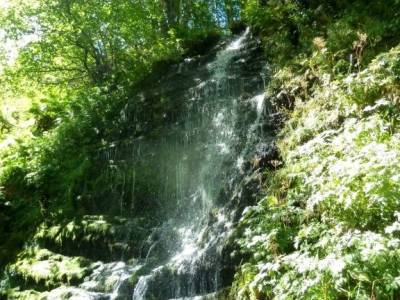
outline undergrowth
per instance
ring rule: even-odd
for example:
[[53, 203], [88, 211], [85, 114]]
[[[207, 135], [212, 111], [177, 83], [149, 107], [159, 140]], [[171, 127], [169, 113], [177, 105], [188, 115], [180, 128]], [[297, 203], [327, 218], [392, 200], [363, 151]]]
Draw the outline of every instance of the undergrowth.
[[[400, 46], [388, 49], [389, 44], [395, 40], [391, 31], [397, 23], [375, 17], [365, 7], [357, 12], [353, 9], [363, 3], [358, 2], [353, 8], [348, 8], [325, 28], [326, 36], [314, 30], [315, 37], [308, 42], [312, 52], [306, 53], [299, 47], [296, 55], [286, 53], [287, 63], [271, 58], [276, 71], [266, 93], [287, 116], [287, 121], [279, 136], [278, 144], [284, 165], [265, 182], [265, 197], [256, 206], [248, 208], [243, 214], [239, 230], [239, 244], [246, 259], [237, 272], [231, 294], [236, 299], [397, 299], [400, 295], [400, 252], [399, 247], [400, 239], [400, 126], [399, 102], [400, 98]], [[370, 20], [362, 25], [351, 23], [356, 19]], [[353, 52], [358, 46], [365, 47], [365, 52], [359, 53]], [[352, 54], [346, 61], [343, 56], [345, 52]], [[380, 0], [381, 10], [389, 9]], [[344, 30], [336, 28], [343, 26], [348, 29]]]

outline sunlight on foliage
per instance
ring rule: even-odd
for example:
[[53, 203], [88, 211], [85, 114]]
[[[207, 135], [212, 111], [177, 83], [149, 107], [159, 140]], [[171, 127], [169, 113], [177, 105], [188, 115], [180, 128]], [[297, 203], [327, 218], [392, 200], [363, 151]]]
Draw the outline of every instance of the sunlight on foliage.
[[[275, 174], [266, 191], [267, 196], [258, 205], [245, 210], [241, 221], [242, 235], [240, 242], [243, 251], [252, 258], [242, 265], [237, 275], [231, 292], [239, 299], [397, 299], [400, 291], [399, 211], [400, 203], [400, 141], [399, 112], [400, 56], [399, 47], [377, 56], [363, 71], [342, 76], [333, 76], [320, 66], [322, 61], [314, 65], [315, 57], [326, 54], [324, 40], [317, 38], [314, 42], [317, 52], [301, 64], [310, 68], [303, 75], [285, 68], [276, 73], [267, 91], [279, 105], [288, 101], [294, 104], [294, 111], [286, 110], [289, 119], [280, 135], [279, 147], [286, 165]], [[311, 78], [315, 83], [310, 87], [307, 82]], [[317, 82], [307, 73], [317, 77]]]

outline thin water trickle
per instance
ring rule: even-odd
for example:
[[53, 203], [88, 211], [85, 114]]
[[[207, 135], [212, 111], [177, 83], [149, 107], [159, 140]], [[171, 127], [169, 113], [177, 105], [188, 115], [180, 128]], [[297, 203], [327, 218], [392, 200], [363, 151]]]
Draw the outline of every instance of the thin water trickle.
[[139, 300], [144, 299], [145, 296], [147, 291], [148, 286], [148, 282], [151, 277], [151, 275], [146, 275], [148, 276], [144, 276], [140, 277], [136, 285], [132, 298], [132, 300]]
[[251, 100], [255, 107], [257, 112], [258, 117], [261, 117], [264, 108], [265, 94], [263, 93], [252, 98]]
[[242, 46], [244, 41], [250, 32], [250, 28], [248, 27], [247, 27], [243, 35], [242, 35], [237, 39], [230, 44], [227, 48], [226, 50], [229, 51], [239, 50]]

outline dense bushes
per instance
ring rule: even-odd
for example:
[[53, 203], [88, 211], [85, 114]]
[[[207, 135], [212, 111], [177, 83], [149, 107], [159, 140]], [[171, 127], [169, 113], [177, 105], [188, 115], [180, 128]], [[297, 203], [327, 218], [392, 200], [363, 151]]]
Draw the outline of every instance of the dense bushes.
[[[265, 184], [265, 198], [256, 206], [248, 209], [244, 214], [240, 226], [241, 236], [240, 243], [243, 253], [250, 258], [240, 267], [232, 292], [235, 298], [246, 299], [398, 299], [400, 291], [398, 216], [400, 193], [399, 105], [400, 47], [386, 50], [399, 41], [392, 30], [398, 28], [397, 13], [391, 6], [399, 3], [376, 2], [372, 4], [359, 1], [348, 5], [337, 3], [335, 13], [326, 20], [324, 27], [314, 29], [298, 23], [303, 36], [309, 36], [308, 50], [299, 48], [293, 52], [283, 54], [287, 61], [270, 57], [278, 70], [266, 92], [289, 116], [280, 136], [279, 145], [284, 164]], [[282, 44], [292, 45], [287, 37]], [[254, 17], [250, 10], [250, 21]]]

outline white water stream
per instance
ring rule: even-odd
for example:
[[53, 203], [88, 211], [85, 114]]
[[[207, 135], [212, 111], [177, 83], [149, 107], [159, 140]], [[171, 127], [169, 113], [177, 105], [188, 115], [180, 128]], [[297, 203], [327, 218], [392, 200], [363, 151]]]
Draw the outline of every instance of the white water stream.
[[[185, 123], [187, 130], [184, 153], [181, 160], [176, 167], [176, 185], [188, 187], [187, 176], [195, 179], [189, 184], [191, 192], [189, 196], [182, 192], [182, 199], [178, 199], [178, 205], [184, 206], [185, 214], [182, 219], [176, 221], [176, 231], [180, 246], [166, 264], [154, 269], [150, 274], [140, 277], [133, 293], [132, 300], [146, 300], [152, 283], [160, 280], [161, 274], [166, 268], [174, 270], [177, 277], [181, 276], [183, 281], [170, 285], [176, 298], [184, 296], [193, 299], [201, 299], [193, 296], [200, 292], [206, 293], [219, 287], [219, 274], [206, 271], [202, 274], [203, 269], [213, 269], [206, 265], [216, 263], [207, 256], [207, 251], [213, 247], [217, 247], [218, 241], [229, 233], [232, 226], [225, 211], [216, 209], [215, 201], [223, 184], [223, 163], [236, 155], [234, 147], [240, 138], [237, 134], [235, 127], [240, 117], [237, 109], [240, 93], [240, 82], [236, 80], [236, 74], [229, 69], [233, 59], [239, 54], [250, 32], [247, 28], [244, 33], [218, 52], [215, 59], [207, 65], [211, 76], [190, 90], [187, 97], [192, 103], [188, 109], [188, 113]], [[258, 114], [255, 122], [249, 129], [249, 134], [254, 135], [252, 131], [256, 131], [264, 106], [264, 93], [249, 99]], [[203, 159], [196, 169], [187, 171], [187, 160], [193, 159], [190, 150], [194, 148], [201, 148]], [[214, 226], [220, 229], [217, 237], [209, 234], [207, 222], [211, 217], [214, 221]], [[202, 137], [194, 136], [201, 133]]]

